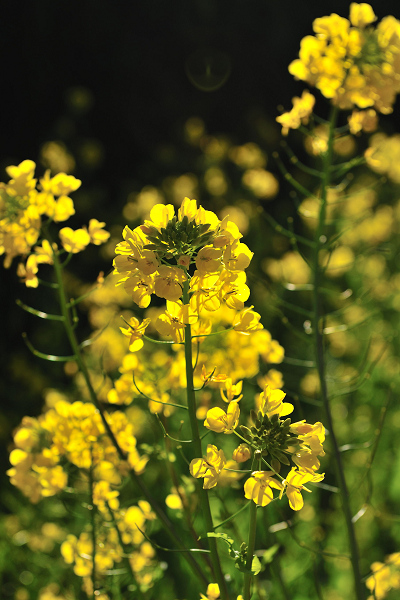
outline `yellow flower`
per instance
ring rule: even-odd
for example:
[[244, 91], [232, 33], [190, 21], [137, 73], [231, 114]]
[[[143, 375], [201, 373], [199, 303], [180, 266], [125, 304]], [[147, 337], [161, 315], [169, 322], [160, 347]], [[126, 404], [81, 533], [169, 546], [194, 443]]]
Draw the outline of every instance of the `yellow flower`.
[[218, 433], [231, 434], [237, 426], [239, 421], [240, 411], [237, 400], [229, 403], [226, 413], [222, 408], [214, 407], [208, 411], [204, 426], [213, 431]]
[[248, 335], [252, 332], [263, 328], [262, 324], [259, 322], [261, 317], [259, 314], [252, 310], [253, 306], [243, 309], [239, 314], [236, 321], [233, 325], [234, 330], [244, 334]]
[[261, 412], [271, 418], [275, 413], [280, 417], [284, 417], [292, 413], [295, 407], [290, 403], [282, 402], [286, 395], [282, 390], [276, 389], [271, 389], [268, 383], [261, 394], [259, 399]]
[[198, 212], [197, 205], [197, 200], [191, 200], [187, 197], [185, 197], [178, 211], [178, 220], [182, 221], [182, 219], [186, 216], [189, 222], [193, 221], [196, 217]]
[[60, 173], [56, 174], [53, 178], [50, 178], [50, 170], [46, 170], [44, 177], [40, 180], [40, 184], [43, 191], [48, 192], [56, 196], [67, 196], [72, 192], [77, 190], [81, 185], [81, 181], [70, 175], [64, 173]]
[[210, 583], [207, 588], [206, 595], [200, 594], [200, 596], [201, 600], [216, 600], [221, 597], [220, 596], [220, 590], [218, 584], [214, 583]]
[[120, 327], [121, 332], [126, 336], [130, 338], [129, 345], [129, 349], [131, 352], [135, 352], [141, 349], [144, 343], [142, 337], [144, 334], [146, 328], [152, 320], [150, 319], [144, 319], [141, 324], [138, 319], [132, 316], [128, 324], [129, 328]]
[[94, 245], [100, 245], [106, 242], [110, 238], [110, 233], [104, 230], [105, 222], [100, 222], [96, 219], [90, 219], [89, 224], [88, 232], [90, 236], [90, 240]]
[[348, 120], [350, 132], [353, 134], [357, 134], [363, 131], [368, 132], [372, 132], [376, 130], [378, 125], [378, 117], [376, 111], [373, 109], [366, 109], [368, 110], [360, 111], [354, 110]]
[[282, 125], [282, 135], [287, 135], [290, 129], [298, 129], [301, 124], [307, 124], [315, 103], [315, 98], [311, 93], [306, 90], [304, 90], [301, 97], [295, 97], [292, 99], [293, 107], [291, 111], [283, 114], [276, 118], [276, 121]]
[[193, 323], [197, 321], [197, 315], [191, 310], [189, 305], [184, 305], [181, 301], [173, 302], [167, 300], [166, 304], [167, 308], [165, 312], [158, 317], [155, 323], [155, 326], [158, 332], [163, 336], [168, 337], [172, 337], [173, 341], [177, 343], [181, 343], [184, 341], [185, 333], [185, 325]]
[[201, 275], [208, 273], [212, 273], [218, 270], [221, 265], [221, 259], [222, 253], [220, 249], [212, 246], [204, 246], [198, 253], [196, 259], [196, 267]]
[[309, 482], [318, 482], [324, 479], [324, 474], [315, 474], [295, 468], [292, 468], [284, 482], [284, 488], [289, 501], [289, 505], [293, 510], [298, 511], [303, 507], [304, 503], [301, 493], [302, 490], [309, 491], [304, 485]]
[[90, 238], [89, 234], [86, 229], [82, 228], [74, 231], [69, 227], [65, 227], [60, 230], [59, 233], [62, 245], [67, 252], [77, 253], [85, 249], [90, 242]]
[[175, 302], [181, 298], [182, 294], [182, 284], [187, 279], [185, 273], [179, 267], [167, 266], [164, 265], [159, 267], [155, 280], [154, 291], [157, 296]]
[[221, 303], [219, 293], [221, 282], [218, 274], [201, 274], [197, 271], [196, 271], [190, 282], [190, 288], [193, 293], [190, 300], [191, 309], [199, 314], [202, 309], [209, 311], [215, 311], [220, 307]]
[[335, 14], [314, 20], [313, 27], [316, 36], [307, 36], [302, 40], [298, 59], [290, 64], [289, 71], [292, 75], [318, 88], [325, 97], [331, 99], [333, 104], [343, 109], [372, 107], [385, 114], [392, 112], [392, 108], [396, 95], [400, 90], [400, 22], [391, 16], [385, 17], [376, 28], [368, 27], [376, 18], [370, 5], [363, 3], [352, 3], [350, 9], [350, 21]]
[[138, 272], [137, 274], [125, 279], [124, 288], [128, 294], [132, 296], [133, 301], [141, 308], [146, 308], [149, 306], [151, 299], [151, 295], [154, 291], [154, 280], [151, 276], [147, 276]]
[[225, 393], [221, 387], [220, 393], [223, 400], [228, 403], [234, 400], [237, 402], [243, 397], [242, 392], [243, 381], [240, 381], [234, 385], [231, 378], [226, 378], [225, 383]]
[[224, 252], [223, 256], [223, 260], [227, 270], [234, 271], [240, 271], [244, 270], [248, 267], [250, 263], [254, 253], [250, 251], [247, 245], [236, 240], [228, 246]]
[[190, 464], [190, 472], [193, 477], [198, 478], [204, 477], [204, 481], [203, 485], [204, 489], [209, 489], [217, 485], [219, 476], [226, 463], [226, 459], [223, 450], [218, 450], [216, 446], [209, 444], [207, 447], [207, 453], [205, 458], [197, 458], [192, 460]]
[[272, 488], [282, 490], [283, 485], [273, 478], [274, 471], [255, 471], [248, 480], [244, 484], [245, 497], [254, 501], [258, 506], [265, 506], [273, 500], [273, 493]]
[[246, 462], [250, 457], [251, 459], [251, 448], [247, 445], [248, 444], [242, 443], [233, 451], [232, 458], [238, 463]]

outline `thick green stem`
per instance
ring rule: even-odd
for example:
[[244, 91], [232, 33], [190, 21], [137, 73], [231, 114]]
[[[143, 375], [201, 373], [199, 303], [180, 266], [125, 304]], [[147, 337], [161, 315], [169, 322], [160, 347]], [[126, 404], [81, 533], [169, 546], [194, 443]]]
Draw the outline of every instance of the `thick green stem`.
[[[255, 546], [256, 532], [257, 510], [257, 506], [255, 502], [251, 501], [250, 512], [250, 516], [249, 533], [247, 553], [246, 560], [246, 567], [247, 571], [251, 571]], [[250, 600], [251, 596], [251, 586], [253, 577], [252, 573], [246, 573], [244, 579], [244, 591], [243, 596], [244, 600]]]
[[313, 271], [314, 276], [313, 299], [313, 331], [316, 355], [316, 364], [319, 376], [322, 400], [325, 413], [326, 423], [333, 450], [338, 487], [341, 493], [342, 506], [348, 535], [351, 554], [351, 559], [354, 581], [355, 596], [357, 600], [364, 600], [365, 596], [364, 589], [362, 585], [359, 564], [359, 551], [353, 523], [348, 489], [345, 477], [341, 454], [335, 432], [326, 379], [323, 334], [323, 312], [321, 304], [320, 290], [323, 282], [323, 269], [320, 264], [320, 251], [325, 242], [324, 233], [326, 217], [328, 188], [330, 184], [330, 176], [332, 164], [334, 134], [337, 115], [337, 108], [333, 108], [330, 120], [328, 147], [324, 157], [323, 166], [323, 175], [321, 183], [321, 195], [319, 215], [315, 236], [315, 245]]
[[[126, 461], [127, 457], [118, 442], [108, 423], [101, 405], [91, 382], [90, 376], [81, 352], [75, 333], [68, 306], [64, 284], [62, 267], [56, 250], [53, 254], [54, 267], [58, 289], [60, 307], [64, 322], [65, 330], [77, 363], [79, 369], [84, 377], [90, 396], [91, 400], [98, 410], [106, 431], [112, 442], [121, 460]], [[177, 547], [182, 550], [182, 555], [187, 562], [190, 568], [202, 585], [207, 584], [207, 580], [199, 564], [187, 550], [179, 537], [175, 532], [174, 526], [161, 508], [154, 499], [147, 487], [137, 474], [131, 468], [129, 475], [141, 491], [143, 495], [152, 507], [163, 527]], [[52, 245], [52, 240], [48, 230], [45, 229], [45, 233], [48, 240]]]
[[[201, 439], [199, 433], [198, 423], [196, 413], [197, 409], [193, 378], [193, 368], [192, 345], [191, 327], [188, 323], [185, 327], [185, 340], [184, 344], [185, 352], [186, 384], [188, 410], [194, 449], [195, 457], [200, 458], [203, 456]], [[214, 575], [219, 586], [221, 596], [221, 600], [228, 600], [228, 595], [225, 580], [222, 571], [215, 538], [209, 538], [209, 547], [214, 571]], [[207, 532], [214, 532], [214, 527], [208, 495], [208, 491], [199, 485], [199, 491], [203, 517], [206, 525]], [[185, 281], [183, 288], [183, 294], [182, 299], [184, 304], [189, 304], [189, 282]]]

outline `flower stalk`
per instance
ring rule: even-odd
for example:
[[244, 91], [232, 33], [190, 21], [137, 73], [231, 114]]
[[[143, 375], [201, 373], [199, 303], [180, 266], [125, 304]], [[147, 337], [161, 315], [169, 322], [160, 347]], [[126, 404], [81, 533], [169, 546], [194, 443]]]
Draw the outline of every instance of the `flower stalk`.
[[[185, 338], [184, 342], [185, 354], [186, 384], [186, 390], [189, 416], [195, 456], [202, 456], [202, 446], [200, 437], [196, 412], [196, 400], [193, 377], [193, 367], [192, 344], [191, 328], [190, 324], [186, 324], [185, 329]], [[226, 585], [221, 566], [215, 538], [209, 538], [209, 547], [214, 571], [214, 575], [218, 583], [222, 600], [228, 600]], [[198, 485], [203, 516], [206, 526], [208, 532], [213, 532], [214, 528], [211, 510], [208, 495], [208, 490]], [[183, 285], [183, 293], [182, 298], [183, 304], [189, 304], [189, 282], [187, 279]]]
[[320, 263], [320, 252], [324, 244], [324, 233], [326, 220], [327, 198], [333, 155], [333, 146], [338, 108], [333, 106], [330, 117], [327, 150], [323, 158], [323, 166], [321, 184], [321, 199], [317, 226], [315, 234], [315, 246], [313, 266], [313, 331], [315, 346], [315, 359], [320, 382], [321, 394], [327, 429], [329, 430], [333, 452], [337, 481], [341, 496], [343, 512], [350, 546], [352, 571], [353, 571], [355, 598], [359, 600], [364, 600], [365, 596], [361, 580], [359, 561], [359, 551], [352, 517], [349, 494], [339, 445], [336, 437], [326, 379], [323, 331], [323, 312], [320, 292], [323, 281], [323, 268]]

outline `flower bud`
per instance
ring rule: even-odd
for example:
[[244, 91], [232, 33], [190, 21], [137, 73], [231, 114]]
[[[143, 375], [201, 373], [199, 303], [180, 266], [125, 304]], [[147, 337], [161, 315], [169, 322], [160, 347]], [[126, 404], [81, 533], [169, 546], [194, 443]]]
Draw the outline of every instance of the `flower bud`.
[[232, 457], [236, 462], [241, 463], [247, 461], [251, 456], [251, 451], [250, 447], [246, 444], [242, 442], [234, 451]]

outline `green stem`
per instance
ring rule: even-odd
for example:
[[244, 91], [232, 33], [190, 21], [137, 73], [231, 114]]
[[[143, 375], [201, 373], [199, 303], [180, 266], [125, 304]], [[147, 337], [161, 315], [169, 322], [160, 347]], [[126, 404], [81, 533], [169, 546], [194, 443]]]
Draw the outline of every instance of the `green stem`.
[[93, 591], [92, 589], [92, 596], [93, 600], [95, 600], [96, 596], [96, 567], [95, 563], [96, 553], [96, 545], [97, 541], [96, 538], [95, 515], [96, 509], [93, 498], [93, 487], [94, 483], [93, 478], [93, 463], [92, 446], [91, 449], [91, 465], [89, 471], [89, 483], [90, 503], [92, 535], [92, 543], [93, 547], [92, 552], [92, 571], [91, 575]]
[[319, 216], [315, 237], [315, 247], [313, 271], [314, 275], [313, 288], [313, 329], [316, 351], [316, 364], [320, 380], [321, 394], [325, 413], [326, 425], [329, 431], [335, 459], [335, 466], [337, 479], [341, 494], [343, 512], [347, 530], [351, 554], [351, 559], [354, 581], [355, 596], [357, 600], [364, 600], [365, 594], [361, 582], [361, 577], [359, 563], [359, 552], [352, 517], [349, 494], [344, 472], [343, 464], [335, 432], [326, 379], [325, 367], [323, 333], [323, 312], [321, 304], [320, 291], [323, 275], [323, 269], [320, 265], [320, 252], [324, 242], [323, 234], [325, 227], [328, 189], [330, 182], [330, 174], [332, 170], [333, 142], [338, 109], [334, 107], [331, 114], [328, 143], [328, 147], [323, 160], [323, 176], [321, 184], [321, 196]]
[[[246, 567], [247, 571], [251, 571], [252, 565], [255, 546], [256, 532], [257, 510], [257, 504], [253, 501], [251, 501], [250, 512], [250, 516], [249, 533], [247, 553], [246, 560]], [[250, 600], [251, 596], [251, 585], [254, 574], [247, 572], [244, 577], [244, 591], [243, 596], [244, 600]]]
[[[185, 339], [184, 346], [185, 350], [186, 386], [188, 410], [193, 442], [195, 457], [203, 457], [201, 438], [199, 434], [198, 422], [196, 414], [197, 409], [193, 378], [193, 368], [192, 345], [191, 327], [188, 323], [185, 327]], [[221, 596], [221, 600], [228, 600], [228, 595], [225, 580], [222, 571], [215, 538], [208, 538], [215, 578], [219, 586]], [[214, 532], [213, 520], [207, 490], [199, 486], [199, 491], [203, 517], [205, 521], [207, 532]], [[182, 300], [184, 304], [189, 304], [189, 284], [188, 280], [184, 282]]]
[[[64, 318], [64, 324], [67, 336], [74, 354], [79, 369], [84, 377], [90, 396], [92, 402], [98, 410], [107, 434], [110, 438], [121, 460], [126, 462], [127, 458], [110, 427], [92, 384], [87, 366], [84, 361], [74, 330], [69, 311], [64, 284], [62, 267], [56, 250], [53, 255], [54, 268], [58, 287], [59, 300], [61, 312]], [[184, 559], [188, 562], [189, 566], [202, 585], [207, 584], [207, 580], [200, 566], [190, 553], [184, 551], [185, 546], [177, 534], [173, 525], [159, 505], [156, 502], [147, 487], [132, 468], [129, 472], [130, 477], [139, 488], [146, 499], [151, 505], [165, 530], [173, 541], [182, 552]], [[52, 239], [47, 229], [45, 227], [45, 233], [48, 240], [52, 246]]]

